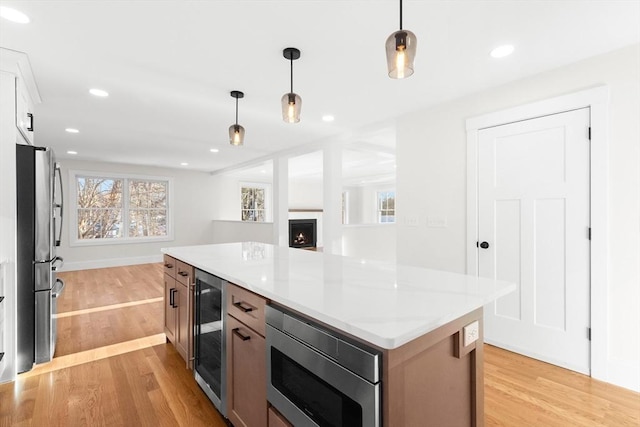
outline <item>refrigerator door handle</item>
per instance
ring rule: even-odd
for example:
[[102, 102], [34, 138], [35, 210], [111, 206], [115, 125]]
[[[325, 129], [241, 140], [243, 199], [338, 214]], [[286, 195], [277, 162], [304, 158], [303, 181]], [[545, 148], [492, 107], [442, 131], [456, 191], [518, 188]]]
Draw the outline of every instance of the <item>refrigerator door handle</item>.
[[[56, 271], [61, 268], [64, 264], [64, 260], [62, 257], [56, 256], [54, 260], [52, 262], [52, 270], [55, 271]], [[55, 264], [58, 263], [60, 264]]]
[[60, 246], [61, 242], [62, 231], [64, 206], [63, 186], [62, 183], [61, 169], [59, 164], [56, 164], [55, 167], [56, 174], [58, 178], [58, 183], [59, 183], [58, 187], [60, 195], [60, 203], [55, 205], [55, 207], [60, 209], [60, 221], [57, 238], [55, 242], [55, 246]]
[[57, 277], [56, 283], [53, 288], [52, 291], [52, 297], [56, 298], [60, 297], [61, 294], [65, 286], [65, 282], [61, 279]]

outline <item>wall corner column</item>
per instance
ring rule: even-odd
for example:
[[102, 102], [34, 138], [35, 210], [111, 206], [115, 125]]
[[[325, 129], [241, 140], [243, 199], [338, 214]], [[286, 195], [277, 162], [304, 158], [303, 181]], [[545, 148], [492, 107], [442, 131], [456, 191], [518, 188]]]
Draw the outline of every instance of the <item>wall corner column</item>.
[[278, 157], [273, 160], [273, 244], [280, 246], [288, 246], [288, 209], [289, 203], [288, 190], [288, 158], [282, 157]]
[[325, 253], [340, 255], [342, 254], [342, 152], [342, 147], [337, 144], [329, 144], [323, 150], [323, 244]]

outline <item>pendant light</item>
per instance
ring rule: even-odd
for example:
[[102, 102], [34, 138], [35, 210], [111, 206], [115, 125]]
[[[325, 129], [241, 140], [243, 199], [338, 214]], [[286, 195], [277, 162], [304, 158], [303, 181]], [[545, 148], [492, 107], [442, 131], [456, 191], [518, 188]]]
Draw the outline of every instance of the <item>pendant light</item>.
[[296, 123], [300, 121], [301, 103], [301, 97], [293, 92], [293, 61], [299, 59], [301, 54], [297, 48], [290, 47], [283, 49], [283, 54], [284, 58], [290, 61], [291, 67], [291, 88], [289, 93], [284, 94], [281, 99], [283, 120], [288, 123]]
[[402, 0], [400, 0], [400, 29], [389, 36], [386, 42], [386, 51], [388, 71], [389, 77], [395, 79], [402, 79], [411, 76], [414, 72], [414, 62], [417, 45], [417, 40], [414, 33], [407, 30], [403, 30], [402, 25]]
[[230, 92], [231, 97], [236, 98], [236, 118], [235, 123], [229, 127], [229, 132], [230, 144], [236, 146], [243, 146], [245, 131], [244, 127], [238, 124], [238, 99], [244, 97], [244, 92], [234, 90]]

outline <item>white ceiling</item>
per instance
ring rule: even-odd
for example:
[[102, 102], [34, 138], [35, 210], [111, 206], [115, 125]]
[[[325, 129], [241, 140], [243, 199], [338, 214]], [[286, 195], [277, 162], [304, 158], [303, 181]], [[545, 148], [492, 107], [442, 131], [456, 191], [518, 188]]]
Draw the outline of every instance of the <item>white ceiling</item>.
[[[521, 1], [404, 1], [404, 27], [418, 35], [416, 74], [407, 80], [388, 79], [383, 45], [387, 36], [398, 28], [398, 1], [301, 1], [10, 1], [0, 0], [0, 5], [18, 8], [31, 18], [29, 25], [0, 21], [0, 46], [28, 53], [43, 101], [36, 109], [36, 140], [39, 145], [52, 146], [62, 159], [70, 149], [78, 152], [77, 158], [180, 168], [180, 162], [188, 162], [190, 169], [212, 171], [260, 158], [274, 152], [329, 139], [338, 139], [346, 144], [393, 145], [379, 136], [379, 130], [389, 126], [383, 135], [393, 135], [393, 117], [632, 44], [640, 42], [640, 1]], [[282, 49], [289, 46], [300, 48], [302, 55], [294, 64], [294, 90], [303, 97], [302, 122], [288, 125], [281, 120], [280, 98], [289, 88], [289, 62], [282, 57]], [[230, 90], [243, 90], [246, 97], [239, 102], [239, 121], [246, 129], [245, 147], [233, 147], [228, 144], [227, 128], [234, 122], [235, 106]], [[515, 54], [498, 61], [487, 55], [492, 48], [505, 42], [515, 45]], [[89, 95], [88, 88], [105, 88], [111, 95], [103, 100]], [[321, 116], [329, 113], [337, 117], [333, 123], [322, 122]], [[80, 129], [78, 135], [64, 132], [67, 127]]]

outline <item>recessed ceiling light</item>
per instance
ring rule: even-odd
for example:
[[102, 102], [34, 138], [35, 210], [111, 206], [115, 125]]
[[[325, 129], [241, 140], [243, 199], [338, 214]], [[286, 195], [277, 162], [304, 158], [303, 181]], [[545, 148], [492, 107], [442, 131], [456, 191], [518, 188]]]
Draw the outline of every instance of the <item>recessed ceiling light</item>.
[[75, 133], [73, 134], [79, 133], [79, 130], [74, 128], [66, 128], [65, 131], [69, 133]]
[[12, 8], [0, 6], [0, 17], [16, 23], [25, 24], [30, 22], [30, 18], [24, 13]]
[[332, 115], [327, 115], [329, 114], [322, 116], [322, 120], [325, 122], [333, 122], [335, 119], [336, 118]]
[[93, 88], [88, 91], [92, 94], [92, 95], [100, 97], [107, 97], [110, 95], [105, 90], [94, 88]]
[[75, 151], [69, 150], [71, 151], [67, 151], [67, 154], [73, 155], [77, 155], [78, 153]]
[[187, 162], [183, 162], [179, 164], [182, 166], [188, 166], [188, 163]]
[[495, 48], [491, 51], [490, 55], [494, 58], [502, 58], [507, 56], [514, 52], [514, 46], [512, 45], [503, 45]]
[[212, 148], [211, 147], [210, 152], [215, 153], [219, 152], [219, 149], [215, 148]]

